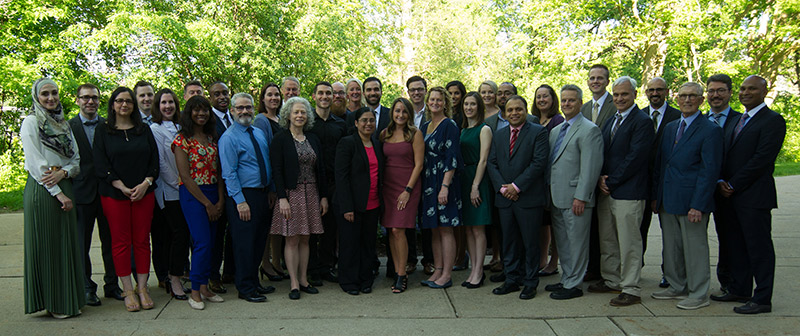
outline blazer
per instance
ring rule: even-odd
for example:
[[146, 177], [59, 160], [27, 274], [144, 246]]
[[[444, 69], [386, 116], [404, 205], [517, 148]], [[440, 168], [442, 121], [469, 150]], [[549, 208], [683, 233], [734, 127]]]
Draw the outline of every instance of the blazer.
[[[380, 118], [376, 126], [376, 130], [373, 134], [375, 135], [380, 134], [381, 131], [388, 127], [390, 121], [392, 117], [390, 109], [386, 107], [381, 105], [380, 108]], [[355, 121], [355, 113], [348, 113], [345, 120], [347, 129], [347, 134], [349, 135], [356, 134]], [[373, 139], [375, 139], [374, 135]], [[413, 122], [413, 115], [412, 120]]]
[[[680, 118], [681, 112], [665, 102], [666, 106], [665, 112], [662, 117], [662, 121], [655, 133], [655, 136], [649, 158], [649, 174], [652, 176], [656, 168], [655, 165], [655, 161], [661, 146], [661, 140], [662, 140], [665, 127], [672, 121]], [[650, 105], [641, 110], [652, 120]], [[648, 182], [648, 193], [654, 187], [651, 184], [652, 178]]]
[[725, 122], [735, 125], [725, 132], [723, 163], [720, 178], [730, 183], [734, 191], [730, 198], [734, 206], [745, 206], [749, 208], [764, 209], [777, 208], [777, 199], [775, 183], [773, 176], [775, 159], [781, 150], [786, 133], [786, 122], [782, 116], [765, 106], [753, 117], [749, 120], [736, 138], [733, 137], [735, 128], [742, 115], [738, 115]]
[[[503, 127], [495, 133], [491, 144], [487, 167], [490, 178], [494, 187], [495, 205], [500, 208], [506, 208], [515, 204], [523, 208], [542, 207], [546, 205], [547, 199], [545, 191], [545, 172], [550, 153], [548, 139], [548, 133], [544, 126], [527, 122], [522, 127], [515, 144], [513, 153], [509, 153], [510, 143], [510, 127]], [[500, 186], [508, 183], [514, 183], [520, 190], [518, 201], [514, 202], [502, 196], [499, 192]]]
[[[365, 212], [368, 201], [370, 185], [370, 168], [366, 150], [361, 139], [358, 134], [354, 134], [342, 138], [337, 145], [335, 164], [336, 195], [341, 214], [349, 212]], [[377, 142], [373, 141], [373, 146], [378, 162], [378, 192], [379, 198], [382, 202], [380, 195], [384, 166], [384, 158], [379, 146], [375, 146]]]
[[[88, 204], [93, 202], [98, 195], [98, 190], [99, 180], [95, 171], [93, 150], [83, 126], [80, 116], [76, 116], [68, 121], [79, 149], [80, 157], [80, 172], [77, 176], [73, 177], [73, 181], [75, 200], [77, 204]], [[105, 118], [98, 115], [98, 126], [94, 129], [97, 132], [99, 125], [105, 123]]]
[[[550, 165], [549, 174], [550, 195], [554, 206], [563, 209], [571, 208], [574, 198], [587, 202], [586, 206], [591, 207], [595, 206], [596, 196], [595, 191], [603, 160], [603, 144], [601, 131], [597, 126], [580, 114], [574, 117], [573, 123], [567, 131]], [[554, 127], [549, 136], [549, 144], [552, 151], [561, 131], [567, 123], [566, 121]]]
[[648, 170], [650, 154], [655, 135], [655, 131], [652, 125], [652, 120], [635, 105], [617, 131], [612, 140], [611, 133], [614, 125], [613, 118], [602, 127], [602, 131], [604, 143], [604, 161], [601, 175], [607, 175], [606, 184], [611, 192], [611, 198], [626, 200], [646, 200], [651, 195], [647, 187], [650, 179]]
[[[736, 111], [731, 108], [725, 122], [722, 126], [723, 131], [723, 135], [727, 134], [728, 131], [733, 129], [736, 125], [737, 122], [738, 124], [738, 118], [736, 122], [731, 122], [731, 120], [733, 120], [735, 116], [740, 116], [743, 114], [741, 113]], [[705, 114], [704, 113], [702, 117], [709, 118], [710, 111]]]
[[[612, 119], [612, 118], [616, 111], [616, 107], [613, 103], [613, 97], [611, 92], [608, 93], [598, 113], [598, 119], [595, 124], [602, 130], [608, 120]], [[581, 108], [581, 112], [585, 118], [591, 121], [592, 115], [592, 100], [590, 100], [583, 104]]]
[[[273, 176], [274, 181], [278, 198], [287, 198], [286, 190], [296, 189], [300, 170], [297, 152], [291, 132], [287, 131], [283, 131], [273, 137], [269, 153]], [[328, 194], [323, 158], [322, 159], [321, 145], [319, 140], [313, 133], [305, 132], [306, 139], [310, 144], [316, 155], [316, 163], [315, 176], [317, 183], [318, 193], [321, 199]]]
[[[499, 120], [499, 113], [503, 113], [502, 111], [497, 114], [495, 114], [485, 119], [484, 122], [485, 123], [489, 126], [493, 133], [497, 131], [498, 124]], [[527, 113], [526, 117], [526, 121], [533, 124], [539, 124], [540, 120], [538, 117]]]
[[685, 129], [680, 141], [674, 143], [681, 120], [674, 120], [665, 127], [664, 134], [656, 161], [656, 170], [653, 175], [654, 195], [653, 199], [658, 201], [658, 210], [663, 205], [664, 211], [670, 214], [681, 215], [688, 214], [690, 209], [695, 209], [707, 214], [714, 210], [714, 192], [722, 161], [723, 140], [722, 129], [701, 114]]
[[226, 129], [224, 122], [212, 111], [209, 111], [212, 116], [213, 114], [214, 118], [216, 134], [214, 138], [214, 141], [218, 143], [220, 138], [225, 131]]

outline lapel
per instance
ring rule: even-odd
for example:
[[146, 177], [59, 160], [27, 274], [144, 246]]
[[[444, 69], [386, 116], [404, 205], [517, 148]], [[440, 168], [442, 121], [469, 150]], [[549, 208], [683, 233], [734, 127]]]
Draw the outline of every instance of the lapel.
[[[697, 116], [693, 122], [688, 126], [678, 143], [673, 146], [674, 148], [668, 157], [671, 158], [674, 153], [678, 151], [694, 134], [700, 126], [701, 120], [698, 118], [703, 118], [703, 114]], [[680, 120], [678, 123], [678, 129], [680, 126]], [[677, 134], [673, 134], [673, 140]], [[677, 128], [675, 131], [677, 132]], [[708, 121], [707, 119], [704, 120]]]
[[[514, 157], [518, 152], [521, 147], [521, 145], [530, 132], [529, 128], [531, 127], [527, 121], [521, 127], [516, 140], [514, 149], [509, 158], [510, 159]], [[509, 147], [506, 148], [510, 148], [510, 134], [509, 136]], [[511, 129], [510, 125], [509, 124], [509, 133]]]
[[[735, 146], [737, 142], [742, 136], [745, 133], [750, 129], [757, 126], [752, 125], [759, 123], [768, 110], [770, 111], [768, 107], [764, 106], [764, 107], [760, 109], [756, 115], [750, 118], [750, 119], [742, 129], [739, 134], [739, 135], [732, 139], [731, 147]], [[743, 115], [742, 113], [736, 120], [736, 124], [733, 125], [731, 129], [732, 134], [732, 138], [735, 132], [735, 129], [741, 119]]]
[[498, 137], [497, 141], [497, 149], [500, 153], [498, 154], [498, 158], [502, 161], [508, 162], [509, 158], [510, 136], [510, 127], [506, 127], [497, 131], [496, 136]]
[[[364, 146], [362, 140], [358, 135], [357, 133], [353, 135], [353, 138], [355, 142], [356, 151], [359, 153], [359, 157], [362, 161], [364, 163], [368, 164], [369, 161], [366, 152], [366, 147]], [[374, 149], [374, 144], [373, 147]]]
[[[563, 153], [565, 149], [571, 140], [580, 129], [582, 125], [584, 120], [589, 120], [584, 118], [584, 117], [580, 114], [575, 117], [576, 119], [567, 131], [567, 133], [561, 143], [557, 153], [553, 162], [557, 161]], [[566, 119], [560, 126], [563, 128], [567, 123]]]
[[[612, 92], [609, 92], [598, 114], [598, 120], [602, 120], [604, 122], [608, 122], [613, 116], [616, 111], [616, 108], [613, 102]], [[600, 126], [602, 125], [597, 125]]]

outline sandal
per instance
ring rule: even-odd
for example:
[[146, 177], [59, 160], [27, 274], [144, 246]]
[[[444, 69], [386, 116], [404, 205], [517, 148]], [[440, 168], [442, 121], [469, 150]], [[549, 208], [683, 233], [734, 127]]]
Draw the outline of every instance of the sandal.
[[124, 301], [127, 311], [131, 312], [135, 312], [140, 310], [141, 308], [138, 297], [136, 296], [135, 292], [131, 290], [132, 291], [126, 291], [123, 293], [124, 297]]
[[407, 288], [408, 284], [408, 276], [406, 275], [401, 275], [403, 276], [398, 276], [396, 282], [394, 286], [392, 286], [392, 292], [395, 293], [400, 293], [404, 292]]
[[154, 307], [154, 303], [149, 295], [147, 288], [141, 289], [136, 288], [139, 295], [139, 297], [141, 301], [141, 308], [145, 310], [153, 309]]

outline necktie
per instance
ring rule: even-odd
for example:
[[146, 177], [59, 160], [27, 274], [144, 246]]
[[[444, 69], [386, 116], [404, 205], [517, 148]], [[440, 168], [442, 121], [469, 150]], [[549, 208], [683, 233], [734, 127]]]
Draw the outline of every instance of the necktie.
[[616, 120], [612, 130], [611, 136], [612, 140], [614, 138], [615, 134], [620, 126], [623, 119], [623, 116], [618, 112], [616, 115]]
[[514, 146], [518, 136], [519, 130], [520, 129], [516, 129], [512, 128], [511, 131], [510, 148], [509, 152], [509, 156], [511, 156], [513, 153]]
[[597, 122], [599, 110], [599, 104], [598, 102], [594, 102], [592, 109], [592, 121], [596, 124]]
[[570, 125], [569, 123], [565, 122], [564, 123], [562, 128], [560, 131], [556, 141], [553, 147], [553, 153], [552, 151], [551, 156], [550, 163], [554, 162], [556, 155], [559, 150], [565, 136]]
[[747, 121], [750, 117], [748, 113], [744, 113], [741, 117], [738, 124], [737, 125], [734, 132], [734, 139], [738, 137], [739, 134], [745, 125]]
[[95, 120], [91, 120], [83, 122], [84, 125], [88, 126], [92, 126], [97, 125], [99, 121], [98, 119], [93, 119]]
[[686, 127], [686, 123], [685, 120], [681, 120], [679, 129], [678, 130], [673, 147], [673, 150], [682, 137], [684, 133]]
[[657, 110], [655, 110], [652, 115], [652, 119], [654, 128], [657, 133], [658, 130], [658, 117], [660, 114], [661, 113]]
[[249, 135], [255, 150], [258, 163], [262, 186], [266, 186], [268, 185], [267, 181], [266, 166], [263, 154], [259, 145], [254, 135], [252, 125], [245, 130]]
[[720, 121], [721, 117], [723, 116], [722, 113], [714, 113], [712, 112], [714, 120], [713, 118], [713, 120], [717, 125], [721, 127], [723, 126]]
[[[226, 129], [230, 127], [231, 125], [231, 123], [228, 116], [228, 113], [225, 113], [225, 118], [223, 119], [225, 124]], [[252, 130], [248, 131], [251, 132], [251, 131]], [[251, 135], [252, 137], [252, 132]]]

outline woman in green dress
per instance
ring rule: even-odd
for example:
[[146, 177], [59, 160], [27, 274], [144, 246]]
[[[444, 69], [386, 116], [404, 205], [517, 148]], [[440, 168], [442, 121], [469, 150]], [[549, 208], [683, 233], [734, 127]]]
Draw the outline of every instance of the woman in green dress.
[[462, 110], [464, 114], [461, 136], [460, 135], [461, 150], [465, 165], [462, 177], [462, 200], [471, 200], [462, 206], [462, 218], [467, 230], [467, 246], [472, 267], [469, 277], [463, 282], [462, 286], [472, 289], [481, 287], [485, 279], [482, 267], [487, 244], [484, 226], [491, 223], [491, 196], [488, 179], [485, 174], [492, 136], [491, 128], [484, 123], [485, 108], [479, 92], [470, 92], [464, 97]]
[[24, 293], [26, 314], [45, 310], [55, 318], [65, 318], [78, 315], [85, 304], [84, 283], [84, 268], [78, 234], [76, 212], [73, 206], [73, 192], [71, 178], [79, 173], [79, 156], [76, 142], [62, 110], [57, 83], [50, 79], [43, 78], [36, 81], [32, 88], [33, 110], [22, 122], [20, 133], [25, 155], [25, 168], [29, 174], [24, 191]]

